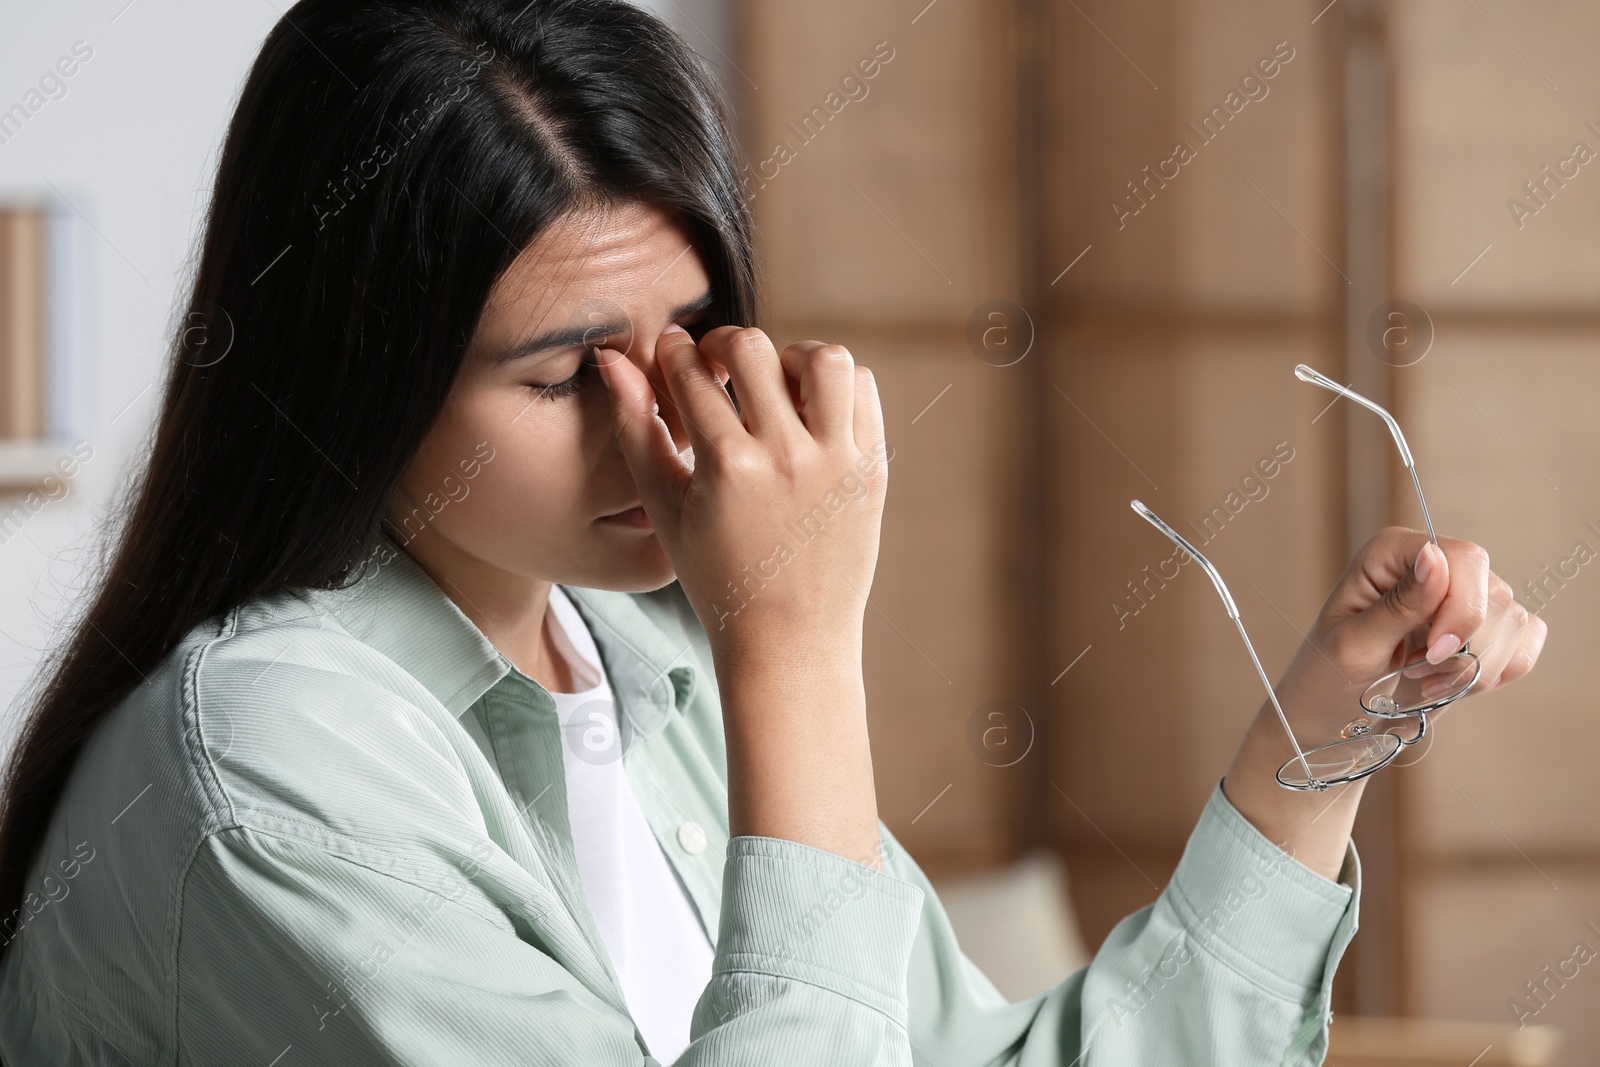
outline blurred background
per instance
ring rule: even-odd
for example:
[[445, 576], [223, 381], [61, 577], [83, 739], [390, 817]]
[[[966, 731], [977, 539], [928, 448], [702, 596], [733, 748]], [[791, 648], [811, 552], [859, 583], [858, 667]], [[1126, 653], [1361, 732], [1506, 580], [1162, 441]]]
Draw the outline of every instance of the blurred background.
[[[1035, 993], [1084, 963], [1118, 920], [1155, 899], [1263, 694], [1215, 593], [1192, 572], [1161, 578], [1171, 548], [1127, 508], [1136, 496], [1202, 544], [1229, 580], [1270, 675], [1281, 672], [1350, 553], [1386, 522], [1422, 525], [1410, 482], [1380, 421], [1292, 377], [1303, 361], [1392, 408], [1406, 430], [1439, 532], [1475, 540], [1552, 632], [1533, 676], [1454, 711], [1436, 738], [1370, 782], [1356, 838], [1364, 870], [1360, 929], [1337, 979], [1335, 1064], [1593, 1064], [1600, 1058], [1600, 820], [1594, 647], [1600, 552], [1600, 165], [1600, 7], [1577, 0], [1294, 0], [873, 0], [658, 0], [652, 6], [716, 69], [737, 110], [768, 281], [764, 325], [779, 339], [844, 342], [879, 378], [894, 457], [882, 552], [867, 622], [867, 678], [881, 815], [941, 888], [967, 950], [1014, 999]], [[78, 596], [97, 521], [144, 440], [222, 132], [244, 72], [282, 0], [97, 0], [70, 5], [6, 5], [0, 59], [0, 694], [11, 702]]]

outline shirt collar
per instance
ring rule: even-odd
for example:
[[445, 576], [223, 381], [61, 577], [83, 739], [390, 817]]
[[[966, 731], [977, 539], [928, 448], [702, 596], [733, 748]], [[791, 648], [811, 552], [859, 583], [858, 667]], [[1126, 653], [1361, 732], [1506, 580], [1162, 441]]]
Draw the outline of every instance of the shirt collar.
[[[385, 530], [382, 547], [368, 562], [359, 580], [348, 589], [307, 591], [353, 636], [378, 650], [416, 678], [457, 718], [514, 669], [510, 662]], [[698, 679], [685, 654], [688, 648], [663, 630], [640, 606], [632, 593], [561, 585], [591, 631], [616, 700], [638, 738], [649, 736], [664, 727], [673, 712], [682, 712], [693, 697]], [[546, 708], [555, 705], [543, 686], [529, 680]]]

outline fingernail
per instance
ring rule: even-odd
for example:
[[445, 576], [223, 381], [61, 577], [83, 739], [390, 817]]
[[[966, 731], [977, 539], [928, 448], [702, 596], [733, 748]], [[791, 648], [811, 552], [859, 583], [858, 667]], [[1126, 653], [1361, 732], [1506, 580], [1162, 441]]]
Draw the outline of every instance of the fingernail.
[[683, 333], [688, 332], [680, 325], [675, 323], [671, 323], [663, 330], [663, 334], [676, 332]]
[[1414, 564], [1414, 573], [1416, 580], [1420, 583], [1425, 583], [1433, 567], [1433, 558], [1430, 549], [1433, 545], [1429, 542], [1424, 544], [1418, 555]]
[[1463, 641], [1459, 636], [1448, 633], [1440, 636], [1429, 648], [1426, 655], [1428, 662], [1435, 664], [1440, 663], [1460, 650]]

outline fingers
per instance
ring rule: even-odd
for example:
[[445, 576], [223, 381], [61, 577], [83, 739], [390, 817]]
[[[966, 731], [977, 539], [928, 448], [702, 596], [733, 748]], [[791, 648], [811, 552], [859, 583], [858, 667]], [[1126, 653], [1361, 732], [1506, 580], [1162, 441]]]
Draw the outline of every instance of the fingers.
[[1512, 589], [1502, 578], [1490, 574], [1488, 620], [1473, 643], [1482, 668], [1474, 690], [1480, 692], [1490, 691], [1519, 678], [1530, 670], [1542, 649], [1547, 631], [1546, 624], [1516, 601]]
[[657, 338], [656, 361], [670, 395], [662, 400], [662, 408], [671, 406], [696, 455], [700, 457], [723, 454], [746, 434], [739, 416], [718, 375], [686, 331], [674, 326], [667, 329]]
[[1511, 585], [1490, 571], [1487, 551], [1472, 542], [1441, 537], [1436, 545], [1423, 532], [1392, 526], [1377, 534], [1357, 555], [1324, 608], [1324, 618], [1331, 621], [1334, 657], [1347, 664], [1388, 662], [1391, 669], [1410, 662], [1419, 644], [1436, 671], [1421, 668], [1407, 677], [1422, 679], [1429, 673], [1438, 676], [1422, 681], [1421, 696], [1428, 699], [1456, 686], [1461, 661], [1450, 659], [1469, 641], [1480, 668], [1474, 692], [1490, 691], [1531, 671], [1542, 649], [1547, 631], [1546, 624], [1516, 601]]
[[[1490, 619], [1490, 587], [1492, 575], [1487, 551], [1472, 542], [1442, 537], [1438, 543], [1448, 561], [1449, 588], [1428, 630], [1427, 655], [1429, 662], [1436, 663], [1460, 650], [1463, 644], [1472, 640], [1482, 632], [1487, 639], [1486, 627]], [[1515, 604], [1506, 585], [1502, 598]]]
[[[663, 365], [659, 357], [655, 355], [639, 364], [646, 375], [657, 402], [657, 413], [666, 424], [676, 447], [680, 449], [680, 456], [689, 444], [689, 438], [681, 410], [673, 400], [670, 388], [665, 378]], [[663, 340], [672, 341], [677, 339], [664, 332], [657, 339], [652, 352], [659, 352]], [[720, 382], [726, 380], [726, 374], [720, 368], [712, 367], [713, 372]]]
[[[611, 398], [612, 423], [621, 449], [647, 502], [659, 507], [661, 500], [651, 498], [661, 486], [669, 487], [681, 484], [687, 473], [678, 458], [678, 450], [668, 429], [652, 410], [658, 403], [655, 392], [644, 372], [620, 353], [610, 349], [596, 349], [596, 361]], [[652, 477], [640, 477], [641, 472], [651, 472]]]
[[1526, 625], [1522, 629], [1516, 650], [1507, 662], [1491, 689], [1497, 689], [1526, 675], [1537, 661], [1547, 638], [1548, 627], [1541, 617], [1528, 613]]
[[1510, 586], [1492, 572], [1489, 576], [1485, 624], [1477, 632], [1474, 650], [1482, 666], [1475, 688], [1479, 692], [1487, 691], [1498, 684], [1505, 666], [1519, 646], [1527, 615], [1526, 611], [1515, 601]]
[[712, 329], [701, 338], [700, 345], [707, 359], [715, 361], [727, 369], [751, 435], [776, 440], [797, 433], [801, 428], [783, 366], [773, 345], [764, 332], [756, 328], [728, 325]]
[[[722, 326], [707, 332], [697, 345], [682, 331], [664, 332], [658, 340], [656, 366], [669, 394], [662, 404], [662, 418], [679, 426], [674, 437], [686, 435], [697, 453], [726, 453], [745, 435], [781, 440], [805, 432], [818, 441], [843, 441], [854, 438], [861, 450], [881, 450], [884, 423], [871, 371], [856, 366], [850, 352], [844, 346], [809, 340], [793, 343], [779, 356], [763, 331], [753, 328]], [[738, 397], [737, 409], [722, 384], [724, 367]]]
[[857, 380], [861, 373], [848, 350], [840, 345], [808, 340], [793, 343], [786, 347], [781, 357], [782, 368], [790, 379], [798, 383], [799, 393], [798, 413], [801, 420], [815, 438], [830, 441], [841, 441], [854, 432], [854, 415]]
[[1368, 588], [1352, 593], [1368, 603], [1352, 622], [1362, 642], [1391, 648], [1404, 642], [1411, 632], [1428, 624], [1447, 596], [1452, 581], [1451, 568], [1445, 555], [1422, 533], [1393, 526], [1379, 533], [1365, 546], [1352, 567]]
[[885, 464], [894, 457], [888, 453], [881, 402], [874, 375], [868, 367], [857, 367], [855, 378], [855, 399], [853, 411], [853, 431], [858, 449], [865, 455], [880, 458]]

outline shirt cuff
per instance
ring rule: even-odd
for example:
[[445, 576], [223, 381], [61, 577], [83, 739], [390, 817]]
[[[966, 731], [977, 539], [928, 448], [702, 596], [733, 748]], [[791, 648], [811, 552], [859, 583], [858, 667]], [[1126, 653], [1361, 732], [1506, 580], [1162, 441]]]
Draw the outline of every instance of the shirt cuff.
[[907, 1021], [907, 973], [913, 942], [919, 927], [924, 890], [911, 882], [828, 851], [785, 839], [742, 834], [728, 839], [718, 937], [711, 973], [754, 972], [810, 983], [864, 1003], [905, 1026]]
[[1300, 1005], [1319, 992], [1327, 999], [1334, 968], [1355, 931], [1360, 889], [1360, 866], [1353, 842], [1349, 842], [1338, 882], [1330, 881], [1309, 869], [1264, 836], [1227, 799], [1219, 780], [1191, 837], [1171, 882], [1171, 904], [1194, 942], [1266, 992]]

